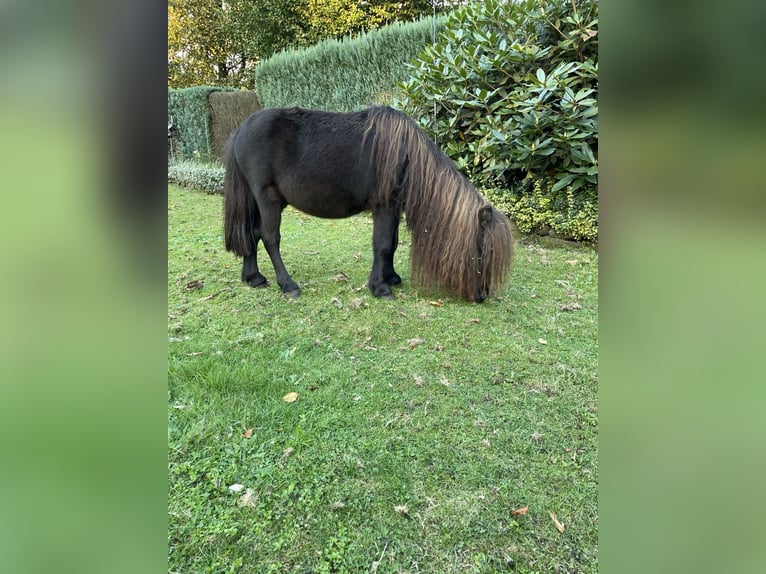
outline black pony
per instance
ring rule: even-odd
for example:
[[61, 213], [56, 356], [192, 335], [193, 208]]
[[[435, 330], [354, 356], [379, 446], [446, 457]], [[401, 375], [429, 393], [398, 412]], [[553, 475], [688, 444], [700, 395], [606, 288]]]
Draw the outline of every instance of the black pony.
[[241, 279], [254, 287], [268, 284], [257, 264], [257, 244], [262, 240], [274, 267], [282, 293], [296, 297], [301, 291], [287, 271], [279, 251], [281, 212], [288, 204], [307, 214], [324, 218], [344, 218], [366, 210], [373, 213], [373, 264], [367, 285], [375, 297], [392, 297], [391, 287], [402, 283], [392, 264], [398, 243], [398, 227], [403, 210], [412, 236], [411, 261], [413, 279], [424, 285], [443, 288], [466, 299], [481, 302], [506, 281], [513, 253], [513, 242], [508, 219], [489, 204], [415, 122], [394, 109], [376, 106], [359, 112], [339, 113], [299, 109], [265, 109], [251, 115], [230, 137], [225, 154], [224, 207], [225, 248], [244, 258]]

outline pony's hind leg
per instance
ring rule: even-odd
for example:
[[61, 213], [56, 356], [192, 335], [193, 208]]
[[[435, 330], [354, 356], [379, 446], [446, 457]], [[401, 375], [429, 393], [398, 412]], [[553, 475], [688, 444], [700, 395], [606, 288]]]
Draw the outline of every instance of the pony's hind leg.
[[279, 285], [283, 293], [290, 297], [299, 297], [300, 289], [287, 271], [281, 257], [280, 248], [281, 234], [280, 236], [281, 212], [284, 206], [279, 203], [267, 200], [265, 194], [259, 199], [259, 207], [261, 215], [261, 239], [274, 267]]
[[250, 253], [243, 257], [243, 264], [241, 276], [242, 282], [246, 283], [253, 287], [265, 287], [269, 285], [268, 280], [260, 272], [257, 260], [257, 256], [258, 244], [260, 240], [260, 221], [254, 222], [249, 239]]
[[251, 254], [243, 258], [243, 265], [241, 277], [241, 280], [253, 287], [267, 287], [269, 283], [265, 276], [260, 273], [257, 261], [257, 253], [255, 248]]

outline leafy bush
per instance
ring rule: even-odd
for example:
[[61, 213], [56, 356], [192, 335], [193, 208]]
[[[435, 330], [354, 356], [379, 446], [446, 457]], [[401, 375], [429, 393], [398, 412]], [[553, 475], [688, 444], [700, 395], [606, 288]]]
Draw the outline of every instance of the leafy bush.
[[230, 133], [237, 127], [252, 113], [261, 107], [254, 91], [235, 90], [228, 87], [197, 86], [189, 88], [168, 90], [168, 120], [175, 126], [175, 153], [177, 159], [201, 162], [212, 161], [222, 157], [224, 145]]
[[189, 161], [182, 161], [168, 166], [168, 181], [183, 187], [189, 187], [202, 190], [211, 194], [223, 192], [224, 167], [216, 165], [205, 165]]
[[195, 159], [199, 161], [205, 161], [211, 159], [214, 155], [212, 140], [212, 120], [208, 98], [213, 91], [232, 90], [232, 88], [220, 88], [209, 86], [198, 86], [190, 88], [168, 90], [168, 118], [177, 129], [177, 152], [179, 157], [185, 159]]
[[[436, 46], [426, 48], [412, 67], [412, 78], [400, 85], [405, 96], [395, 104], [417, 119], [477, 186], [486, 190], [508, 189], [511, 216], [522, 218], [519, 228], [543, 232], [546, 228], [580, 238], [595, 239], [597, 235], [598, 118], [598, 0], [520, 0], [516, 2], [489, 0], [460, 8], [451, 14]], [[533, 208], [541, 212], [534, 217], [523, 216]]]
[[434, 24], [438, 32], [444, 26], [445, 17], [438, 17], [435, 22], [429, 18], [404, 24], [397, 23], [351, 38], [325, 40], [305, 49], [281, 52], [262, 62], [255, 70], [256, 86], [260, 100], [267, 107], [284, 107], [297, 106], [334, 111], [352, 111], [364, 108], [372, 103], [388, 103], [398, 83], [408, 77], [407, 65], [428, 44], [432, 42]]
[[552, 183], [545, 184], [544, 180], [525, 181], [532, 188], [523, 193], [511, 194], [504, 190], [489, 188], [483, 189], [484, 195], [497, 208], [508, 214], [513, 220], [519, 230], [525, 233], [533, 232], [546, 234], [552, 233], [569, 239], [591, 241], [596, 240], [598, 236], [598, 204], [591, 199], [576, 198], [575, 193], [571, 186], [564, 189], [562, 193], [551, 193]]

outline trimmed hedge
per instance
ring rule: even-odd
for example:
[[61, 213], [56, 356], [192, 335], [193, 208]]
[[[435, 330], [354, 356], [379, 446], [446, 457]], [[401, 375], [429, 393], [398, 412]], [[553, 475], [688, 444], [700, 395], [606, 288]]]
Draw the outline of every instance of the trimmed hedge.
[[232, 88], [221, 88], [209, 86], [198, 86], [189, 88], [168, 90], [168, 119], [177, 129], [176, 148], [179, 159], [194, 159], [202, 161], [210, 160], [213, 156], [212, 133], [212, 119], [208, 102], [208, 97], [213, 92]]
[[183, 161], [168, 166], [168, 182], [174, 183], [182, 187], [198, 189], [210, 194], [223, 193], [224, 167], [203, 165], [192, 161]]
[[296, 106], [333, 111], [355, 111], [366, 107], [373, 103], [389, 103], [398, 84], [409, 76], [407, 65], [432, 41], [434, 24], [437, 34], [443, 29], [446, 16], [435, 19], [427, 18], [407, 23], [397, 23], [351, 38], [325, 40], [306, 49], [283, 51], [262, 62], [255, 70], [255, 81], [260, 99], [265, 107], [287, 107]]
[[253, 113], [261, 109], [256, 93], [252, 91], [224, 91], [210, 92], [208, 100], [211, 112], [212, 122], [212, 140], [213, 150], [217, 158], [223, 157], [224, 146], [230, 134], [248, 117]]
[[240, 91], [227, 87], [199, 86], [189, 88], [168, 90], [168, 118], [176, 128], [176, 151], [178, 160], [212, 161], [221, 158], [225, 142], [231, 132], [249, 115], [260, 108], [256, 94], [251, 91]]

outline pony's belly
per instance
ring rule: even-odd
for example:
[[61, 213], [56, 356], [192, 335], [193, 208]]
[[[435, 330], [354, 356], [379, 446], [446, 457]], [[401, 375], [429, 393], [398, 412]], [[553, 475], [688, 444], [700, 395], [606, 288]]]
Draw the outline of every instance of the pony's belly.
[[338, 190], [338, 186], [321, 185], [317, 186], [304, 186], [297, 190], [291, 190], [291, 194], [285, 196], [286, 201], [300, 211], [317, 217], [333, 219], [345, 218], [359, 213], [368, 209], [366, 199], [346, 190]]
[[295, 208], [307, 214], [321, 218], [336, 219], [346, 218], [366, 210], [364, 207], [358, 207], [347, 204], [335, 204], [327, 203], [325, 204], [293, 205]]

